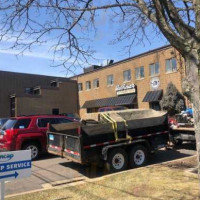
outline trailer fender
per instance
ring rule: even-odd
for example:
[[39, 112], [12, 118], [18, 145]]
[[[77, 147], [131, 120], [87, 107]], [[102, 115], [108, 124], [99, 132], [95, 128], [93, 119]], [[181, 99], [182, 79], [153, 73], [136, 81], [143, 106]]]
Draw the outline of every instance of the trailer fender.
[[137, 144], [139, 143], [144, 145], [149, 151], [151, 151], [151, 147], [148, 141], [144, 139], [142, 139], [138, 140], [129, 142], [125, 142], [111, 145], [106, 146], [102, 148], [102, 154], [103, 160], [107, 160], [108, 156], [108, 154], [109, 150], [117, 147], [123, 147], [132, 145]]

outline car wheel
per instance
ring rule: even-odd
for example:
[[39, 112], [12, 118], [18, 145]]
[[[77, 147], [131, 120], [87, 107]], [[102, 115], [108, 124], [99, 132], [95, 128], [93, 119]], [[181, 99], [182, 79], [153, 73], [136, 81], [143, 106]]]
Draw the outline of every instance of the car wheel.
[[35, 160], [39, 157], [40, 153], [39, 154], [39, 149], [38, 145], [33, 143], [28, 143], [30, 144], [26, 144], [23, 146], [23, 150], [31, 150], [31, 159], [34, 160]]
[[109, 171], [113, 172], [117, 172], [122, 171], [126, 169], [127, 169], [128, 163], [128, 157], [126, 151], [120, 148], [116, 148], [114, 149], [113, 149], [109, 152], [107, 162], [106, 164]]
[[148, 155], [147, 150], [143, 145], [138, 145], [136, 146], [135, 146], [130, 150], [129, 155], [129, 163], [131, 168], [134, 168], [143, 166], [147, 163], [147, 159]]

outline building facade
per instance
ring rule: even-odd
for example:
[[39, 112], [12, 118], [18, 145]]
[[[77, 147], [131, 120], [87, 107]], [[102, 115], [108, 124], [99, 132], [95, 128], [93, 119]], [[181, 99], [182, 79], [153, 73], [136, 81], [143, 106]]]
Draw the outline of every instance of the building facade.
[[66, 78], [47, 76], [29, 74], [0, 71], [0, 117], [10, 117], [22, 115], [45, 114], [50, 114], [73, 113], [78, 113], [78, 99], [77, 82]]
[[162, 96], [166, 89], [169, 82], [173, 83], [182, 94], [181, 82], [185, 74], [184, 61], [176, 49], [169, 45], [123, 60], [115, 63], [112, 62], [108, 65], [103, 67], [97, 66], [88, 68], [84, 73], [71, 78], [78, 81], [79, 98], [80, 114], [81, 115], [87, 112], [96, 112], [100, 107], [113, 106], [125, 106], [129, 108], [152, 108], [158, 110], [160, 109], [159, 101], [161, 100]]

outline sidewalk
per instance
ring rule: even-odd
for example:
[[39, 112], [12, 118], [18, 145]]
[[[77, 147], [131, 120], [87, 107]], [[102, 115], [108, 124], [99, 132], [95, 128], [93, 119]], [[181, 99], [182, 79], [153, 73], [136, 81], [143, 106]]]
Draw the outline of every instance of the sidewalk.
[[92, 180], [88, 179], [81, 183], [77, 183], [70, 187], [66, 185], [61, 187], [53, 188], [48, 190], [6, 198], [8, 200], [64, 200], [68, 199], [73, 200], [89, 200], [120, 199], [151, 200], [149, 199], [156, 200], [193, 200], [199, 199], [199, 186], [197, 174], [189, 172], [188, 168], [191, 168], [191, 163], [195, 163], [196, 157], [192, 157], [186, 158], [180, 160], [162, 164], [144, 167], [144, 168], [135, 169], [123, 172], [116, 174], [109, 175], [105, 177]]

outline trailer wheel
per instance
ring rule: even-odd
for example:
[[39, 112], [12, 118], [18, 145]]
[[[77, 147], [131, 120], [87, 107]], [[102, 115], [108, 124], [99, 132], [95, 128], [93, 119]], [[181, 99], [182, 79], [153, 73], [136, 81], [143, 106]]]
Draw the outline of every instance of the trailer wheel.
[[122, 171], [126, 169], [127, 169], [128, 163], [128, 157], [126, 151], [120, 148], [117, 148], [113, 149], [109, 152], [108, 157], [107, 164], [106, 162], [108, 170], [112, 172], [117, 172]]
[[147, 163], [147, 159], [148, 155], [147, 150], [143, 145], [137, 145], [135, 146], [130, 150], [129, 155], [129, 163], [131, 168], [139, 167], [143, 166]]

